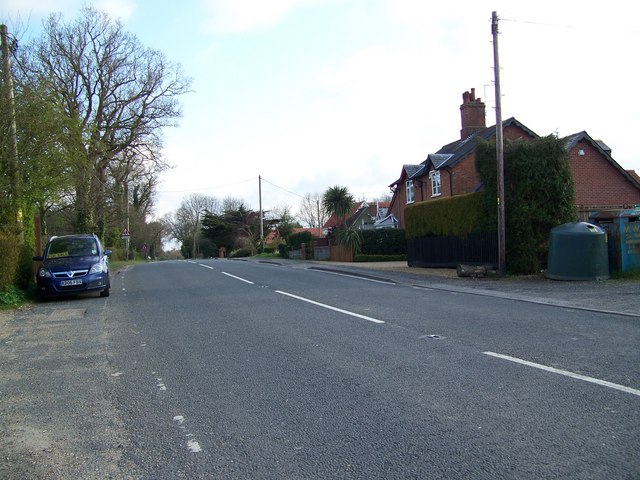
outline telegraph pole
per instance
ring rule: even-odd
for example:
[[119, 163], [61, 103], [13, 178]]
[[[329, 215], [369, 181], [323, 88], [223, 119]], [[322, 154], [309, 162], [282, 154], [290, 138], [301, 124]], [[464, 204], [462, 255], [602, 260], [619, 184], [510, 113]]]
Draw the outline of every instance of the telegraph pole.
[[497, 164], [497, 193], [498, 215], [498, 267], [500, 275], [506, 275], [506, 257], [505, 206], [504, 181], [504, 146], [502, 122], [500, 79], [500, 71], [498, 49], [498, 20], [497, 11], [492, 11], [492, 25], [493, 45], [494, 61], [496, 116], [496, 142]]
[[263, 217], [262, 196], [261, 181], [261, 177], [259, 174], [259, 204], [260, 226], [260, 235], [261, 253], [264, 253], [264, 226]]
[[8, 169], [10, 173], [10, 191], [11, 197], [10, 202], [11, 214], [13, 215], [19, 230], [19, 234], [22, 235], [21, 202], [21, 184], [18, 158], [17, 137], [15, 115], [15, 107], [13, 83], [13, 79], [11, 71], [9, 37], [6, 25], [0, 25], [0, 39], [2, 55], [2, 61], [3, 81], [5, 89], [5, 95], [7, 103], [10, 128], [9, 134], [10, 146], [11, 150], [9, 155], [8, 164]]

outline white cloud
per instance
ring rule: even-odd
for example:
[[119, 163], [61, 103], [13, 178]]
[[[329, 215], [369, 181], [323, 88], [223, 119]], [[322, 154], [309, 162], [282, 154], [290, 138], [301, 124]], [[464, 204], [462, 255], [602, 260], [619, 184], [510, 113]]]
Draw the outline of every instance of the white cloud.
[[219, 34], [240, 33], [273, 26], [295, 9], [301, 7], [337, 1], [335, 0], [215, 0], [203, 0], [203, 3], [210, 14], [210, 18], [206, 22], [208, 31]]
[[99, 0], [93, 5], [99, 10], [105, 12], [115, 19], [119, 19], [125, 21], [132, 17], [136, 9], [136, 2], [131, 0]]

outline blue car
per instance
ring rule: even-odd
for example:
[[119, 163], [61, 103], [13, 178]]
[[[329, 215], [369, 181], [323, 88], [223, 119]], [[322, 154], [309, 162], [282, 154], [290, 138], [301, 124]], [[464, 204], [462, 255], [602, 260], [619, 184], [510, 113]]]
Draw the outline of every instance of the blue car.
[[37, 291], [39, 299], [44, 299], [49, 296], [71, 295], [98, 290], [103, 298], [109, 296], [110, 285], [108, 255], [113, 253], [109, 250], [104, 250], [96, 235], [68, 235], [68, 236], [51, 237], [45, 248], [42, 256], [35, 256], [32, 260], [42, 262], [37, 273]]

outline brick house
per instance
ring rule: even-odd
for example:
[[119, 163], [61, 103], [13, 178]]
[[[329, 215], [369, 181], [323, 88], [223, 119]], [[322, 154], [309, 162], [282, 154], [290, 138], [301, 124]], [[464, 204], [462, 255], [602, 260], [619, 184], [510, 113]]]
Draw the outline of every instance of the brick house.
[[[404, 165], [399, 179], [389, 186], [394, 194], [388, 211], [398, 219], [400, 228], [404, 228], [404, 210], [407, 204], [474, 192], [481, 188], [481, 182], [475, 168], [475, 152], [476, 140], [480, 138], [489, 141], [495, 139], [495, 126], [485, 127], [485, 104], [475, 97], [475, 90], [463, 93], [463, 102], [460, 107], [461, 121], [460, 139], [444, 146], [434, 154], [430, 154], [420, 165]], [[616, 208], [640, 203], [640, 178], [632, 171], [625, 171], [611, 156], [611, 151], [603, 142], [592, 139], [585, 131], [563, 138], [568, 155], [576, 192], [576, 203], [581, 219], [587, 219], [589, 211], [597, 210], [603, 207]], [[525, 139], [529, 140], [539, 137], [536, 133], [512, 117], [503, 121], [503, 135], [505, 140]]]
[[[475, 88], [463, 94], [463, 102], [460, 107], [461, 119], [460, 139], [446, 145], [433, 154], [429, 154], [425, 160], [418, 165], [404, 165], [399, 179], [389, 185], [393, 194], [390, 206], [390, 213], [398, 219], [400, 228], [404, 228], [404, 208], [411, 203], [474, 192], [482, 186], [475, 168], [475, 150], [476, 142], [479, 138], [489, 141], [495, 138], [495, 126], [486, 127], [485, 118], [485, 105], [480, 98], [475, 98]], [[503, 135], [505, 139], [532, 139], [539, 136], [513, 117], [503, 121]]]
[[640, 204], [640, 179], [633, 170], [626, 171], [611, 157], [611, 149], [602, 141], [593, 139], [583, 131], [562, 139], [569, 156], [570, 167], [575, 187], [575, 201], [580, 219], [587, 220], [590, 211], [624, 209], [634, 205]]

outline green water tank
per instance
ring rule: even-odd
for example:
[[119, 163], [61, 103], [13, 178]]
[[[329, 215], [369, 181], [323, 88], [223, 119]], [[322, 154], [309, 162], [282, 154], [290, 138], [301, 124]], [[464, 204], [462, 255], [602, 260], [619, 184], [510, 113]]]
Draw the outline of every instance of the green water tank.
[[609, 268], [607, 234], [605, 230], [595, 225], [584, 222], [564, 224], [554, 228], [550, 231], [547, 277], [556, 280], [604, 280], [609, 278]]

